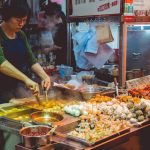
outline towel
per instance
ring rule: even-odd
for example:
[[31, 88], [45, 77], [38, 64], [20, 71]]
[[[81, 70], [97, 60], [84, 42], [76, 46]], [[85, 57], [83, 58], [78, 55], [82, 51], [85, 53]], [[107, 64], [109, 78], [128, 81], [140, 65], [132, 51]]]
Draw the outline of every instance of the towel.
[[97, 54], [88, 53], [84, 53], [85, 58], [90, 62], [88, 63], [90, 63], [98, 69], [99, 69], [103, 66], [113, 53], [114, 51], [110, 46], [106, 44], [101, 44], [103, 45], [99, 45], [98, 51]]

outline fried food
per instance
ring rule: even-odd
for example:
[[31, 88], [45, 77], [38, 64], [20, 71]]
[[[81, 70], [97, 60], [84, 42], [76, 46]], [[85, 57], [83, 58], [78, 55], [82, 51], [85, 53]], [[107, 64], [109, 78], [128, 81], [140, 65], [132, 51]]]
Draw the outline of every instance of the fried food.
[[87, 102], [94, 103], [98, 103], [111, 101], [113, 99], [111, 97], [100, 95], [101, 94], [97, 94]]

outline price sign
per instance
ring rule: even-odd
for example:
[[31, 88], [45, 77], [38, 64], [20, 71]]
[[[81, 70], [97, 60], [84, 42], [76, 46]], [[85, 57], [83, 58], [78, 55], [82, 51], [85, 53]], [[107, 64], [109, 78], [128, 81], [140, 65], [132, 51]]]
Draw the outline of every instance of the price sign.
[[121, 10], [120, 4], [121, 6], [121, 0], [72, 0], [72, 4], [73, 12], [72, 16], [86, 16], [103, 15], [107, 15], [120, 14], [120, 8]]

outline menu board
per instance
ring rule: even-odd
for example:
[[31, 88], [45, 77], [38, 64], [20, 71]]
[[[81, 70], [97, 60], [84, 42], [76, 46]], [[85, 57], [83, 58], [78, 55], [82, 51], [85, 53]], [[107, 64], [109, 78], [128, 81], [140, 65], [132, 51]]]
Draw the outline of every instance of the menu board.
[[71, 16], [90, 16], [103, 15], [107, 15], [120, 14], [121, 6], [120, 8], [121, 2], [121, 0], [72, 0], [72, 10], [73, 12]]

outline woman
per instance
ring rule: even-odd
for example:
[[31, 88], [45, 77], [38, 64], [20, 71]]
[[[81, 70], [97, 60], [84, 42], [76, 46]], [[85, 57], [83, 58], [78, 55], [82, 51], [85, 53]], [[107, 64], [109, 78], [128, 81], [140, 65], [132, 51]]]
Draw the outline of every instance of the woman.
[[[66, 58], [67, 40], [67, 26], [65, 14], [62, 12], [60, 2], [59, 4], [57, 0], [52, 1], [49, 0], [47, 4], [45, 0], [40, 0], [40, 5], [41, 11], [38, 16], [38, 24], [41, 29], [41, 36], [40, 41], [43, 41], [41, 42], [40, 42], [44, 52], [47, 54], [47, 59], [48, 61], [49, 57], [48, 53], [51, 52], [52, 55], [56, 55], [56, 57], [55, 64], [59, 65], [62, 64], [66, 64]], [[63, 2], [62, 0], [61, 3]], [[49, 47], [48, 45], [49, 43]], [[45, 36], [42, 36], [43, 35]]]
[[23, 31], [21, 30], [25, 24], [28, 18], [30, 10], [28, 4], [26, 0], [7, 0], [4, 4], [2, 10], [2, 17], [3, 21], [0, 25], [0, 103], [6, 102], [10, 99], [14, 97], [16, 97], [16, 90], [20, 83], [24, 83], [32, 92], [34, 94], [38, 94], [39, 92], [39, 85], [35, 82], [30, 79], [27, 75], [28, 69], [29, 67], [34, 72], [41, 78], [42, 82], [42, 87], [44, 87], [48, 90], [50, 86], [50, 78], [44, 71], [41, 66], [37, 63], [35, 58], [28, 43], [27, 39]]

